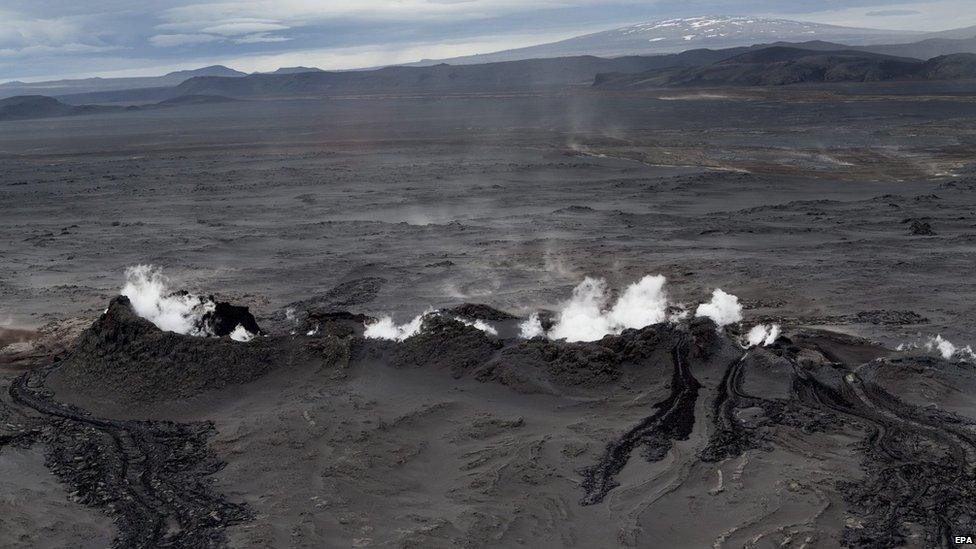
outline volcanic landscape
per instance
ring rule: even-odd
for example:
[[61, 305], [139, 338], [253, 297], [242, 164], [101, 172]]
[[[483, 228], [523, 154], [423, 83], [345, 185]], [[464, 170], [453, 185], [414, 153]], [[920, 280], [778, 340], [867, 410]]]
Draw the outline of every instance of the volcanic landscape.
[[0, 547], [789, 547], [953, 547], [956, 535], [976, 533], [976, 374], [971, 343], [976, 344], [976, 102], [971, 81], [686, 89], [603, 89], [580, 87], [489, 92], [365, 94], [207, 102], [0, 123], [0, 493]]

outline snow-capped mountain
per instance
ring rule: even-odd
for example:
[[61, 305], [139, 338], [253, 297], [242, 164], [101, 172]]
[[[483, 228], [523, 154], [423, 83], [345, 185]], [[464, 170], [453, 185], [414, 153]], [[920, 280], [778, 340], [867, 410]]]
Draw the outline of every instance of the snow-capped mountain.
[[797, 42], [816, 40], [858, 45], [905, 42], [922, 35], [914, 32], [855, 28], [781, 19], [753, 17], [716, 16], [663, 20], [639, 24], [572, 38], [557, 42], [481, 55], [446, 60], [453, 64], [478, 63], [532, 58], [589, 55], [612, 57], [628, 55], [647, 55], [678, 52], [691, 49], [704, 48], [716, 49], [782, 41]]
[[894, 33], [880, 30], [851, 28], [790, 20], [747, 17], [697, 17], [684, 19], [673, 19], [635, 25], [586, 36], [580, 38], [594, 39], [621, 47], [643, 47], [644, 42], [661, 47], [684, 49], [691, 47], [730, 47], [780, 41], [799, 41], [818, 40], [843, 42], [853, 45], [863, 45], [879, 38], [890, 39], [894, 35], [909, 36], [913, 33]]

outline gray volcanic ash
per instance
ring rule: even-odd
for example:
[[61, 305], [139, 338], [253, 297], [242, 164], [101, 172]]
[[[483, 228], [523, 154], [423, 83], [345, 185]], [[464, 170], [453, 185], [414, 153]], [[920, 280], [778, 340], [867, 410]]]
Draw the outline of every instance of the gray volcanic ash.
[[[1, 411], [9, 422], [0, 434], [0, 451], [35, 445], [45, 450], [47, 465], [82, 503], [107, 515], [116, 524], [116, 547], [169, 544], [184, 547], [278, 543], [301, 520], [315, 526], [299, 534], [302, 545], [337, 545], [358, 539], [362, 522], [335, 519], [368, 510], [375, 543], [411, 542], [427, 546], [510, 544], [558, 539], [591, 547], [609, 539], [626, 540], [625, 545], [731, 545], [756, 535], [809, 540], [808, 546], [892, 547], [913, 539], [927, 546], [943, 546], [951, 533], [975, 526], [976, 507], [967, 495], [976, 488], [968, 456], [976, 455], [976, 409], [959, 402], [955, 388], [976, 387], [970, 367], [936, 356], [894, 352], [867, 341], [829, 332], [761, 325], [746, 337], [748, 349], [718, 324], [743, 313], [735, 297], [717, 291], [695, 318], [665, 318], [641, 328], [616, 329], [591, 342], [499, 336], [477, 325], [479, 316], [511, 334], [521, 319], [489, 307], [470, 304], [423, 315], [415, 332], [383, 340], [350, 328], [378, 323], [350, 312], [316, 313], [314, 334], [270, 334], [247, 343], [164, 331], [138, 314], [129, 298], [117, 297], [62, 360], [14, 379]], [[752, 500], [762, 496], [806, 518], [782, 531], [776, 512], [755, 516]], [[625, 291], [609, 311], [618, 311], [627, 294], [658, 297], [664, 286], [649, 277]], [[541, 524], [527, 519], [551, 508], [557, 501], [562, 519]], [[683, 517], [670, 512], [694, 500], [699, 504]], [[429, 528], [421, 508], [439, 517], [439, 528]], [[821, 510], [829, 500], [836, 511]]]

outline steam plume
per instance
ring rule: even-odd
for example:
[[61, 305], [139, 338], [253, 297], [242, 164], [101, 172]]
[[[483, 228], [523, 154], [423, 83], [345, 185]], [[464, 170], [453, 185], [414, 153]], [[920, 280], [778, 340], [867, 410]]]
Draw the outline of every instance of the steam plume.
[[385, 316], [373, 323], [367, 324], [365, 328], [364, 337], [372, 339], [383, 339], [401, 342], [419, 333], [422, 327], [424, 318], [433, 311], [429, 310], [424, 313], [417, 316], [408, 323], [397, 325], [390, 316]]
[[[187, 335], [205, 337], [216, 336], [212, 318], [208, 319], [219, 307], [212, 297], [206, 298], [189, 293], [172, 291], [167, 277], [162, 274], [161, 270], [150, 265], [139, 265], [125, 269], [125, 282], [120, 293], [129, 298], [132, 308], [139, 316], [148, 320], [162, 330]], [[256, 336], [239, 323], [229, 335], [235, 341], [246, 342], [251, 340]]]
[[957, 359], [962, 361], [971, 362], [976, 361], [976, 353], [971, 346], [959, 347], [939, 334], [933, 337], [929, 337], [925, 343], [914, 342], [910, 343], [904, 343], [897, 346], [896, 350], [901, 351], [908, 351], [914, 349], [924, 348], [927, 352], [937, 352], [943, 359], [948, 360]]
[[490, 335], [497, 336], [499, 332], [495, 328], [486, 322], [480, 319], [477, 319], [472, 322], [459, 317], [455, 317], [455, 320], [467, 326], [470, 326], [480, 330]]
[[766, 325], [760, 324], [753, 327], [748, 333], [746, 337], [747, 343], [747, 348], [753, 347], [761, 345], [766, 346], [772, 345], [778, 338], [781, 332], [781, 327], [777, 324]]
[[519, 324], [519, 337], [526, 339], [532, 339], [536, 337], [544, 337], [546, 334], [542, 324], [538, 313], [533, 313], [529, 318]]
[[[365, 338], [376, 339], [382, 339], [401, 342], [420, 333], [424, 319], [431, 315], [440, 314], [429, 308], [423, 313], [415, 317], [408, 323], [397, 325], [390, 316], [385, 316], [374, 322], [366, 324], [364, 334]], [[472, 321], [457, 317], [453, 318], [464, 325], [470, 326], [494, 336], [498, 335], [497, 329], [483, 320], [479, 319]]]
[[737, 297], [727, 293], [720, 289], [715, 289], [710, 302], [699, 305], [696, 311], [696, 316], [701, 317], [707, 317], [713, 320], [719, 328], [741, 321], [743, 318], [743, 309]]
[[946, 339], [942, 338], [941, 334], [938, 335], [930, 339], [926, 344], [926, 349], [930, 351], [937, 350], [941, 354], [944, 359], [950, 359], [956, 354], [957, 350], [956, 346]]
[[229, 335], [232, 340], [240, 342], [248, 342], [254, 339], [255, 335], [249, 332], [245, 329], [243, 325], [238, 324], [235, 328]]
[[168, 288], [169, 281], [159, 270], [149, 265], [139, 265], [125, 269], [125, 283], [120, 293], [129, 298], [134, 311], [140, 316], [150, 321], [162, 330], [183, 334], [203, 336], [210, 335], [201, 329], [203, 315], [214, 310], [216, 306], [213, 302], [188, 293], [174, 293]]
[[[628, 287], [613, 306], [608, 309], [609, 299], [606, 280], [588, 277], [574, 289], [571, 299], [563, 305], [558, 318], [548, 335], [552, 339], [563, 339], [570, 342], [596, 341], [609, 334], [618, 334], [626, 329], [633, 328], [637, 329], [667, 320], [667, 299], [664, 287], [666, 280], [663, 275], [645, 277]], [[536, 333], [542, 328], [530, 319], [529, 324], [523, 326], [523, 332]]]
[[955, 357], [960, 359], [969, 361], [976, 360], [976, 352], [969, 346], [960, 348], [939, 334], [931, 339], [925, 344], [925, 348], [930, 351], [937, 350], [944, 359], [949, 360]]

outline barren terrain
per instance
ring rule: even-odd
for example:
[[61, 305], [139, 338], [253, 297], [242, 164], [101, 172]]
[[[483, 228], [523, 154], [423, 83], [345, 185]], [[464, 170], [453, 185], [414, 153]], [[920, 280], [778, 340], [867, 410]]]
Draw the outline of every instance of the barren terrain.
[[[951, 535], [976, 532], [972, 502], [976, 440], [972, 366], [919, 350], [894, 350], [939, 334], [961, 347], [975, 342], [976, 106], [971, 90], [922, 88], [910, 92], [880, 85], [812, 88], [394, 96], [255, 101], [0, 123], [0, 380], [0, 546], [33, 547], [42, 531], [58, 545], [294, 547], [355, 546], [951, 547]], [[331, 311], [409, 319], [425, 310], [479, 302], [523, 318], [541, 309], [555, 310], [585, 276], [605, 277], [617, 289], [647, 274], [665, 274], [672, 301], [692, 306], [720, 287], [741, 298], [746, 322], [720, 332], [703, 318], [664, 323], [579, 345], [490, 335], [445, 317], [430, 319], [424, 334], [397, 344], [307, 324]], [[182, 288], [249, 307], [267, 335], [249, 343], [162, 333], [116, 299], [126, 266], [157, 264]], [[780, 322], [785, 337], [769, 347], [744, 350], [736, 342], [739, 332], [758, 322]]]

